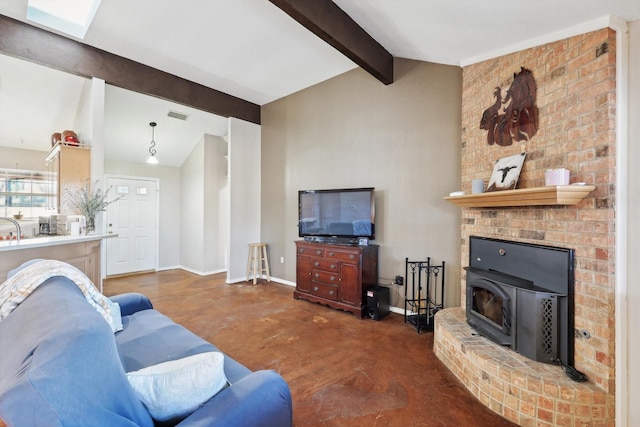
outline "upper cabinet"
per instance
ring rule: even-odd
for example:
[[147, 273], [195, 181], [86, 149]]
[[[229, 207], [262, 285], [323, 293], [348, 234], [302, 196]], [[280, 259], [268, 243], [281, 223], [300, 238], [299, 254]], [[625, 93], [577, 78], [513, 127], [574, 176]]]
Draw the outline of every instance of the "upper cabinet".
[[86, 185], [91, 179], [91, 152], [89, 148], [68, 145], [58, 143], [53, 148], [46, 159], [48, 169], [54, 177], [57, 176], [57, 184], [55, 190], [57, 197], [58, 213], [65, 215], [76, 214], [77, 209], [68, 203], [64, 203], [64, 192], [75, 189], [79, 189]]

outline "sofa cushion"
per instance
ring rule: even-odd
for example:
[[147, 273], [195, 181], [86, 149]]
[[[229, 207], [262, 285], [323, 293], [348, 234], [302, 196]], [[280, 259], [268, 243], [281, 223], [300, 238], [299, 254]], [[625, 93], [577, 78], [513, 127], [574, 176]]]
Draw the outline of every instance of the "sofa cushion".
[[[164, 362], [175, 360], [203, 352], [220, 351], [216, 347], [161, 313], [153, 309], [145, 309], [122, 318], [124, 329], [115, 335], [123, 367], [128, 372], [134, 371]], [[225, 355], [224, 368], [227, 379], [232, 384], [251, 373], [249, 369]]]
[[130, 383], [155, 420], [165, 422], [170, 420], [174, 422], [187, 416], [229, 384], [224, 373], [224, 358], [221, 352], [207, 352], [172, 361], [161, 363], [126, 374]]
[[55, 277], [48, 280], [37, 289], [4, 320], [0, 324], [0, 416], [8, 425], [53, 426], [153, 426], [153, 421], [131, 387], [120, 362], [114, 336], [109, 326], [95, 309], [88, 304], [79, 288], [65, 277]]
[[260, 370], [250, 374], [220, 392], [182, 422], [177, 427], [213, 426], [236, 427], [292, 427], [292, 404], [290, 391], [287, 384], [281, 376], [274, 371], [266, 370]]

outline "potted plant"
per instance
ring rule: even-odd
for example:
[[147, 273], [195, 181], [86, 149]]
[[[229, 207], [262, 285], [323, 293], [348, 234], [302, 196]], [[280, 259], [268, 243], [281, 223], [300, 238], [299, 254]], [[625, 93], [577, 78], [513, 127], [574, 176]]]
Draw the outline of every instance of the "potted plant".
[[80, 189], [75, 189], [75, 191], [69, 191], [67, 195], [68, 199], [86, 218], [86, 234], [92, 234], [95, 230], [95, 218], [98, 212], [105, 211], [109, 205], [119, 200], [121, 196], [109, 201], [107, 200], [111, 187], [107, 188], [104, 192], [98, 186], [98, 180], [94, 184], [94, 190], [92, 193], [90, 184], [88, 180], [84, 187]]

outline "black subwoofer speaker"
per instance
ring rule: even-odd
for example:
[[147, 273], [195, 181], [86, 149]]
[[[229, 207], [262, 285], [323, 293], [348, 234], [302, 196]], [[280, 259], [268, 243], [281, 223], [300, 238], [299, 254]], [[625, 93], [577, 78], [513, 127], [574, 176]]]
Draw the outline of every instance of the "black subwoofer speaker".
[[381, 286], [376, 286], [367, 290], [367, 299], [366, 316], [371, 319], [376, 320], [380, 320], [389, 314], [390, 299], [389, 296], [389, 288]]

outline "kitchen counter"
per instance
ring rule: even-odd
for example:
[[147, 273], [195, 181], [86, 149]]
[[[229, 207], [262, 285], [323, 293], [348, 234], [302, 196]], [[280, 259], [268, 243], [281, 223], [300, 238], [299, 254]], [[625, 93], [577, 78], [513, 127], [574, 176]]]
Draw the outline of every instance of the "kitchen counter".
[[29, 249], [52, 246], [63, 245], [81, 242], [86, 242], [99, 240], [116, 237], [116, 234], [96, 234], [94, 235], [68, 236], [58, 235], [54, 235], [43, 237], [36, 237], [22, 238], [19, 243], [17, 240], [4, 240], [0, 241], [0, 252], [18, 250]]
[[117, 237], [117, 234], [96, 234], [94, 235], [68, 236], [53, 236], [21, 239], [19, 243], [15, 240], [7, 241], [0, 241], [0, 284], [5, 280], [9, 271], [32, 259], [53, 259], [66, 262], [74, 266], [86, 274], [102, 293], [101, 256], [101, 240]]

